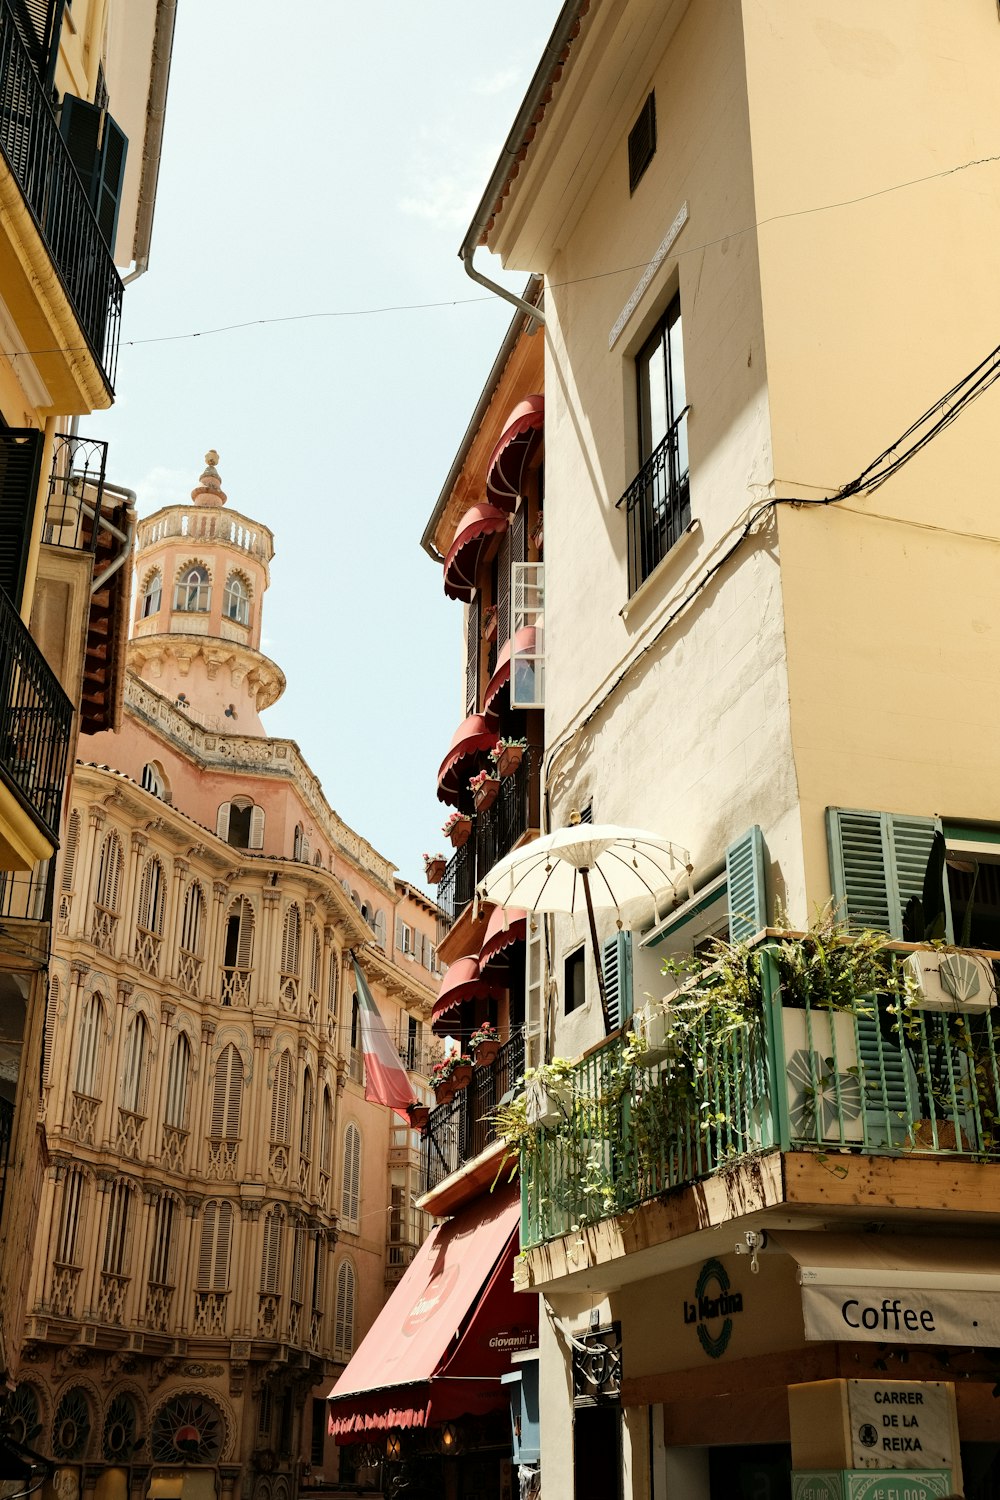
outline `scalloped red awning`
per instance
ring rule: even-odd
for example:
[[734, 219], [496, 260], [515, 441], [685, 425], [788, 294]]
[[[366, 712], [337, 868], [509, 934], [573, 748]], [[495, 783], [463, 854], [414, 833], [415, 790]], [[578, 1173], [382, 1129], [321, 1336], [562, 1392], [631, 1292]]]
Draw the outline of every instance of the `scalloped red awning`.
[[479, 957], [469, 955], [456, 960], [450, 965], [441, 985], [432, 1013], [432, 1029], [436, 1035], [447, 1035], [449, 1028], [444, 1019], [466, 1001], [479, 998], [499, 999], [504, 988], [494, 980], [482, 977]]
[[503, 533], [510, 524], [509, 512], [485, 501], [471, 507], [463, 516], [456, 530], [455, 538], [445, 560], [443, 572], [445, 593], [448, 597], [469, 603], [474, 595], [480, 560], [492, 537]]
[[486, 480], [487, 498], [497, 506], [513, 512], [523, 491], [522, 486], [528, 464], [541, 440], [544, 420], [544, 397], [538, 393], [526, 397], [511, 411], [489, 461]]
[[483, 715], [487, 723], [496, 723], [498, 718], [498, 709], [494, 708], [495, 701], [509, 682], [511, 670], [511, 657], [512, 643], [519, 650], [530, 654], [534, 652], [536, 644], [536, 626], [525, 626], [506, 642], [499, 652], [495, 669], [484, 694]]
[[481, 752], [487, 752], [496, 745], [498, 737], [481, 714], [471, 714], [461, 723], [453, 736], [449, 749], [441, 765], [438, 775], [437, 798], [450, 806], [458, 806], [461, 788], [459, 769], [463, 761]]
[[481, 973], [485, 973], [488, 965], [495, 963], [506, 949], [516, 943], [525, 941], [527, 936], [527, 911], [515, 908], [506, 908], [506, 923], [504, 908], [497, 906], [491, 913], [479, 954], [479, 965]]

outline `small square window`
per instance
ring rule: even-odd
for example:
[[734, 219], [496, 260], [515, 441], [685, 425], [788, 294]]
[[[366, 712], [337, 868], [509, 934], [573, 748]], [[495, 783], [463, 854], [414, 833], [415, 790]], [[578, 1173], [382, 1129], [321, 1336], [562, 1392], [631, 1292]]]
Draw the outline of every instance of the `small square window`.
[[652, 91], [647, 98], [639, 115], [628, 137], [628, 150], [630, 195], [634, 193], [639, 182], [655, 153], [656, 147], [656, 129], [655, 96]]
[[584, 1005], [586, 997], [585, 964], [585, 949], [581, 946], [565, 959], [564, 1007], [565, 1013], [568, 1014]]

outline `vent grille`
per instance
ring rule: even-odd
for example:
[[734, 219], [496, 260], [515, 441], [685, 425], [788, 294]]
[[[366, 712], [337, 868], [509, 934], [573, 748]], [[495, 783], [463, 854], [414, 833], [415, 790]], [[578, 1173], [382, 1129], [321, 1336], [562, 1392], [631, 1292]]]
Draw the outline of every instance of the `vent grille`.
[[634, 194], [637, 186], [656, 151], [656, 129], [655, 96], [652, 91], [647, 98], [638, 118], [628, 137], [629, 180], [630, 194]]

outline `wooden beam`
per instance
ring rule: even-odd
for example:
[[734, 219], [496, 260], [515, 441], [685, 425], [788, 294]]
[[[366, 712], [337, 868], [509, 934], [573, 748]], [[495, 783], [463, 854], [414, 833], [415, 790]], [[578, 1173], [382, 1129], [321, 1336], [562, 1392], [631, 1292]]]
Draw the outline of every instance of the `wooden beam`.
[[790, 1152], [784, 1158], [786, 1200], [789, 1206], [829, 1209], [854, 1207], [876, 1212], [895, 1211], [899, 1213], [935, 1212], [966, 1219], [971, 1213], [981, 1221], [1000, 1220], [1000, 1196], [997, 1192], [998, 1169], [996, 1163], [979, 1163], [914, 1151], [898, 1156], [884, 1156]]

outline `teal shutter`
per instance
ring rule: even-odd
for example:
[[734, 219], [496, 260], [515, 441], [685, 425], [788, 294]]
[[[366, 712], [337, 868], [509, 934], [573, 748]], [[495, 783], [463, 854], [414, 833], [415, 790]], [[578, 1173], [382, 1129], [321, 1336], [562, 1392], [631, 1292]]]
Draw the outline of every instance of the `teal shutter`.
[[[864, 926], [889, 933], [894, 939], [903, 937], [903, 911], [911, 896], [921, 896], [928, 859], [935, 832], [941, 828], [940, 819], [832, 808], [827, 811], [829, 848], [833, 891], [841, 916], [854, 926]], [[948, 940], [952, 941], [952, 923], [945, 890]]]
[[95, 169], [92, 193], [92, 203], [105, 241], [113, 254], [123, 187], [128, 141], [124, 133], [111, 116], [105, 113], [100, 153]]
[[726, 852], [727, 898], [730, 920], [730, 941], [737, 943], [751, 938], [767, 925], [766, 916], [763, 837], [760, 827], [755, 825], [743, 837], [732, 844]]
[[631, 1018], [633, 1012], [632, 973], [632, 934], [626, 930], [616, 933], [603, 943], [602, 960], [610, 1032], [615, 1032]]

